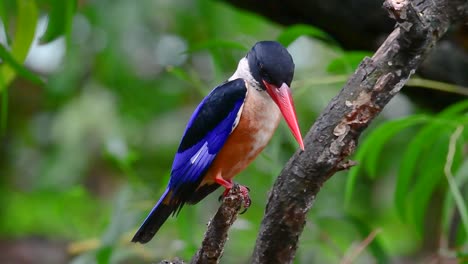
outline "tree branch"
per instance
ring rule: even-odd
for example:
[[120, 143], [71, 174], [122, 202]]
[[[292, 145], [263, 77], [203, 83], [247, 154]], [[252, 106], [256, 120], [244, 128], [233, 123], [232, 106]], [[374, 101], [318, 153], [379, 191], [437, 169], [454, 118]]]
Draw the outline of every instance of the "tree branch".
[[208, 226], [202, 245], [191, 261], [190, 264], [205, 264], [218, 263], [223, 253], [225, 243], [227, 239], [229, 229], [237, 218], [240, 209], [244, 201], [244, 199], [242, 195], [238, 184], [235, 184], [226, 197], [224, 197], [221, 205], [216, 214]]
[[[222, 203], [214, 217], [209, 223], [201, 246], [190, 262], [192, 264], [218, 264], [222, 255], [224, 250], [224, 246], [228, 236], [229, 229], [233, 224], [237, 218], [239, 211], [244, 203], [244, 198], [239, 185], [235, 183], [233, 187], [225, 197], [223, 197]], [[177, 258], [173, 260], [163, 260], [158, 264], [185, 264], [183, 260]]]
[[464, 0], [388, 0], [383, 4], [397, 22], [397, 26], [377, 51], [372, 58], [365, 58], [338, 95], [332, 100], [319, 117], [305, 138], [305, 152], [298, 151], [288, 162], [278, 178], [270, 194], [253, 254], [253, 263], [291, 263], [295, 255], [298, 239], [304, 228], [306, 216], [323, 184], [337, 171], [341, 169], [356, 148], [359, 136], [389, 101], [403, 86], [438, 40], [447, 30], [450, 24], [460, 19], [468, 14], [468, 2]]

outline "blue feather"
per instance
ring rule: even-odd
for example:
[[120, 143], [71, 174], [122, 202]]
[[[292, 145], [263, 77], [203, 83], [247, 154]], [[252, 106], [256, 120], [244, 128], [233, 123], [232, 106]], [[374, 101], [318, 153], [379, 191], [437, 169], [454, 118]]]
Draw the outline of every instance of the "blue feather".
[[217, 155], [224, 145], [232, 131], [238, 114], [245, 100], [247, 90], [244, 80], [239, 79], [225, 83], [213, 89], [209, 95], [203, 99], [194, 112], [188, 123], [179, 147], [173, 162], [170, 181], [168, 187], [137, 232], [132, 240], [134, 242], [147, 243], [152, 238], [170, 215], [178, 213], [185, 203], [197, 201], [216, 189], [219, 185], [210, 186], [204, 189], [203, 194], [194, 199], [193, 196], [200, 183]]
[[[174, 159], [169, 186], [172, 189], [176, 190], [182, 185], [190, 183], [199, 183], [218, 153], [224, 145], [232, 131], [238, 113], [244, 102], [247, 90], [245, 86], [245, 82], [241, 79], [237, 79], [226, 83], [215, 88], [200, 104], [192, 116], [187, 126], [178, 151]], [[193, 145], [189, 147], [187, 142], [192, 142]]]

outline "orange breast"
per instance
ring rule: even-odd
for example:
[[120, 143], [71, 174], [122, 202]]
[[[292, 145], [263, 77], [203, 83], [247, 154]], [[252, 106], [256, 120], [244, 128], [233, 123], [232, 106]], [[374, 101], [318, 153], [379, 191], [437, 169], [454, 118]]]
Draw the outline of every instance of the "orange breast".
[[205, 177], [201, 185], [208, 183], [213, 183], [217, 173], [221, 173], [222, 178], [230, 180], [252, 162], [265, 147], [271, 138], [278, 125], [280, 118], [280, 113], [277, 107], [266, 92], [262, 92], [252, 89], [248, 94], [242, 110], [241, 116], [238, 124], [213, 162]]

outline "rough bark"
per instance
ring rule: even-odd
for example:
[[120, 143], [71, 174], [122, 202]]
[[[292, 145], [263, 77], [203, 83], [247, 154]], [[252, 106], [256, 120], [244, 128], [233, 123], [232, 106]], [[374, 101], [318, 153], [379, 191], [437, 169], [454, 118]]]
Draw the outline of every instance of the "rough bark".
[[191, 261], [190, 264], [207, 264], [218, 263], [223, 254], [224, 246], [228, 236], [229, 229], [237, 218], [240, 209], [244, 201], [243, 197], [240, 190], [239, 185], [235, 184], [226, 197], [223, 198], [222, 204], [212, 220], [210, 221], [201, 246]]
[[[190, 262], [192, 264], [214, 264], [219, 263], [223, 253], [225, 244], [228, 237], [228, 232], [230, 228], [236, 220], [240, 210], [244, 203], [244, 197], [238, 184], [234, 184], [233, 188], [229, 192], [222, 200], [222, 203], [214, 217], [209, 223], [201, 246], [196, 253]], [[164, 260], [158, 263], [160, 264], [185, 264], [183, 260], [177, 258], [173, 260]]]
[[355, 150], [359, 137], [363, 131], [395, 94], [399, 92], [408, 79], [416, 70], [428, 53], [432, 50], [436, 43], [447, 30], [450, 24], [468, 15], [468, 2], [464, 0], [387, 0], [384, 4], [393, 19], [397, 20], [397, 26], [372, 57], [364, 59], [338, 95], [329, 103], [305, 137], [305, 152], [299, 151], [290, 159], [275, 183], [270, 195], [253, 254], [253, 263], [291, 263], [295, 255], [299, 237], [303, 230], [307, 214], [323, 184], [337, 171], [347, 167], [347, 159]]

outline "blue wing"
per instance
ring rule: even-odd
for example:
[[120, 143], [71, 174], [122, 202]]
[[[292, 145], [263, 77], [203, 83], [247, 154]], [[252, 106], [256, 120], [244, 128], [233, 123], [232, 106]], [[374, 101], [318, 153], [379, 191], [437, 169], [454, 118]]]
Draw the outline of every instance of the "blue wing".
[[177, 199], [181, 206], [188, 200], [200, 183], [204, 175], [223, 146], [236, 124], [236, 120], [246, 97], [247, 91], [244, 80], [240, 79], [236, 79], [216, 87], [200, 104], [196, 109], [188, 123], [173, 163], [169, 188], [172, 192], [172, 197]]
[[215, 184], [203, 188], [201, 192], [196, 190], [206, 172], [231, 133], [236, 124], [236, 120], [246, 97], [247, 89], [242, 79], [237, 79], [216, 87], [200, 104], [196, 109], [188, 123], [173, 163], [169, 185], [165, 192], [144, 221], [133, 238], [133, 242], [145, 243], [150, 241], [171, 214], [176, 214], [186, 202], [194, 203], [216, 189], [219, 185]]

